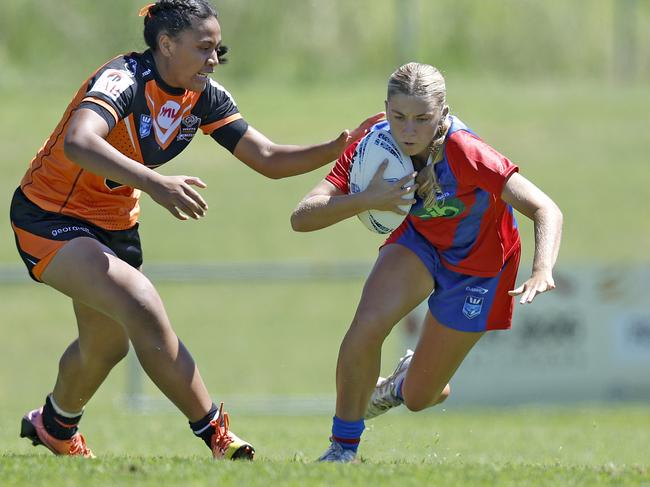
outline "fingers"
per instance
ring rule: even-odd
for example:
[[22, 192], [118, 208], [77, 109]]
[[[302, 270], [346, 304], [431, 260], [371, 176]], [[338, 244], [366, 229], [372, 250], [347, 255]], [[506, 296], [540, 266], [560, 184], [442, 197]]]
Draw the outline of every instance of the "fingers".
[[192, 201], [199, 206], [197, 208], [203, 217], [206, 211], [207, 211], [208, 207], [207, 203], [197, 191], [187, 185], [186, 187], [182, 187], [186, 194], [192, 199]]
[[203, 198], [191, 185], [203, 188], [208, 187], [202, 180], [196, 177], [180, 176], [170, 177], [171, 183], [168, 187], [167, 202], [164, 206], [177, 218], [181, 220], [194, 219], [198, 219], [206, 215], [208, 207], [207, 203]]
[[366, 130], [385, 118], [385, 112], [380, 112], [366, 119], [360, 126], [360, 128], [366, 129]]
[[207, 188], [207, 184], [203, 182], [200, 178], [196, 177], [185, 177], [185, 182], [188, 184], [197, 186], [201, 188]]
[[553, 283], [543, 282], [537, 282], [529, 280], [517, 288], [507, 292], [511, 296], [516, 296], [521, 295], [520, 304], [532, 303], [536, 296], [550, 290], [554, 289], [555, 287]]
[[[417, 175], [417, 172], [413, 172], [405, 176], [399, 180], [396, 184], [397, 184], [401, 187], [405, 187], [410, 182], [414, 180]], [[411, 190], [415, 189], [417, 186], [417, 184], [413, 184], [415, 185], [411, 185]]]
[[388, 159], [385, 159], [377, 168], [377, 169], [373, 177], [373, 180], [381, 178], [382, 180], [385, 171], [388, 165]]
[[167, 206], [168, 211], [175, 217], [180, 220], [184, 220], [182, 221], [188, 220], [188, 217], [184, 214], [179, 211], [176, 207], [172, 206], [168, 207]]

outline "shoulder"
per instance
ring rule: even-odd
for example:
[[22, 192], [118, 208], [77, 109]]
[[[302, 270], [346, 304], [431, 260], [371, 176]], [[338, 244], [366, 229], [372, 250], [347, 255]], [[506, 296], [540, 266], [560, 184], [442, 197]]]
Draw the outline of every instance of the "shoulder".
[[225, 87], [215, 80], [210, 78], [202, 94], [206, 97], [210, 99], [217, 100], [223, 103], [227, 101], [231, 103], [236, 106], [236, 104], [233, 96]]
[[110, 60], [98, 69], [88, 80], [88, 93], [102, 95], [115, 102], [121, 96], [130, 91], [133, 91], [146, 68], [143, 66], [142, 57], [139, 53], [131, 53], [118, 56]]

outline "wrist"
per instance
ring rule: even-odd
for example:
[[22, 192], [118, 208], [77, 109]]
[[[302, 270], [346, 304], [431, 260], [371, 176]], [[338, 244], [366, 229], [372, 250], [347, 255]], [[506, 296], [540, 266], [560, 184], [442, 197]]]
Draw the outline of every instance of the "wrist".
[[139, 188], [146, 193], [150, 194], [150, 192], [159, 182], [161, 175], [149, 168], [143, 167], [139, 173], [137, 177]]

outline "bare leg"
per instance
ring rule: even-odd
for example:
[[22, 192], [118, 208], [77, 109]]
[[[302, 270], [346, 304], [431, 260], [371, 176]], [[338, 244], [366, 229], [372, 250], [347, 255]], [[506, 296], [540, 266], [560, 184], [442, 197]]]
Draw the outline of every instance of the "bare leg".
[[80, 303], [73, 302], [79, 333], [79, 338], [73, 341], [68, 347], [61, 358], [59, 365], [59, 372], [53, 393], [55, 401], [60, 407], [69, 412], [77, 412], [81, 410], [105, 379], [112, 368], [129, 352], [129, 340], [125, 330], [119, 323], [87, 306]]
[[[66, 244], [57, 254], [42, 275], [43, 282], [71, 297], [75, 303], [82, 304], [121, 324], [133, 345], [139, 360], [147, 374], [166, 396], [193, 422], [201, 418], [210, 410], [212, 402], [192, 357], [173, 331], [160, 298], [153, 285], [143, 274], [115, 256], [106, 248], [91, 238], [77, 238]], [[69, 358], [64, 358], [64, 370], [70, 362], [72, 369], [82, 363], [85, 343], [81, 343], [67, 352]], [[122, 344], [118, 353], [115, 349], [115, 340], [106, 344], [103, 356], [118, 355], [123, 351]], [[97, 364], [98, 359], [88, 354], [91, 368], [102, 371], [103, 367]], [[80, 397], [76, 408], [84, 405], [87, 398]], [[95, 381], [104, 372], [95, 373]], [[70, 400], [62, 390], [63, 400]], [[73, 379], [69, 374], [61, 381]], [[93, 388], [85, 384], [87, 393]], [[103, 347], [98, 341], [95, 346]]]
[[407, 248], [397, 244], [392, 244], [382, 248], [375, 265], [367, 280], [353, 321], [340, 347], [337, 369], [337, 394], [336, 415], [341, 419], [347, 421], [355, 421], [363, 417], [371, 394], [380, 371], [381, 349], [383, 342], [396, 323], [419, 303], [429, 295], [433, 287], [433, 280], [429, 272], [419, 258]]
[[459, 331], [443, 326], [432, 317], [431, 313], [427, 312], [423, 330], [406, 375], [402, 388], [402, 393], [406, 407], [413, 411], [418, 411], [443, 401], [449, 393], [448, 383], [468, 353], [482, 336], [483, 332], [472, 333]]

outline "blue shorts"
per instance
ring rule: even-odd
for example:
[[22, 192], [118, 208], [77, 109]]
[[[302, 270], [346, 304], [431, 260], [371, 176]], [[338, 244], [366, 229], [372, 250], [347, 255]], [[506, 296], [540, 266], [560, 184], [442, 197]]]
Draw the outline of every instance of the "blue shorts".
[[394, 238], [389, 238], [387, 242], [399, 244], [411, 250], [419, 257], [434, 278], [434, 290], [428, 300], [429, 309], [434, 318], [443, 325], [456, 330], [467, 332], [479, 332], [511, 328], [514, 305], [514, 298], [508, 295], [508, 291], [514, 289], [520, 257], [520, 248], [517, 248], [507, 260], [497, 275], [492, 277], [481, 277], [463, 274], [448, 269], [442, 264], [437, 250], [408, 223], [404, 232]]

